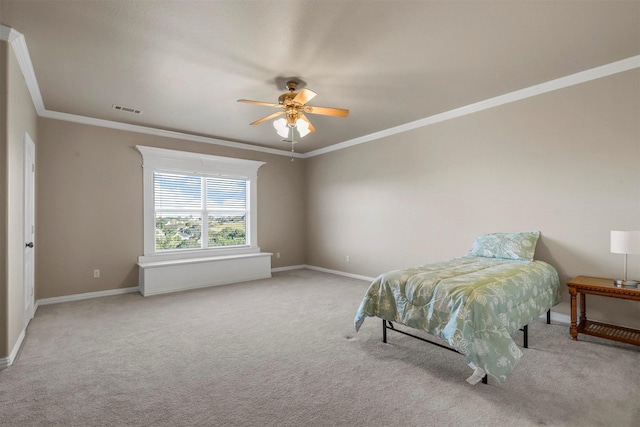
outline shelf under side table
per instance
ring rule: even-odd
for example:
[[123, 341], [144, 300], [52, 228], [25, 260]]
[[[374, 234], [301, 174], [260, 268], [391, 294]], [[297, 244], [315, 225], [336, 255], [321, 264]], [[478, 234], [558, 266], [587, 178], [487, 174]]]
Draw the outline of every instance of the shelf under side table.
[[640, 331], [633, 329], [597, 322], [587, 320], [587, 321], [578, 325], [578, 333], [609, 339], [631, 344], [640, 345]]

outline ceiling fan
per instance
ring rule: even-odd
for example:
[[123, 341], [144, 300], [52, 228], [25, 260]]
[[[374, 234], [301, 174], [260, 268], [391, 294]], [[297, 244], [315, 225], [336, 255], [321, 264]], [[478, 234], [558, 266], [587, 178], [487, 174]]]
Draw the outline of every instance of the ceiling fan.
[[250, 125], [256, 125], [283, 115], [284, 117], [274, 121], [273, 125], [279, 135], [285, 138], [293, 137], [291, 130], [296, 128], [301, 138], [316, 130], [304, 113], [316, 114], [340, 117], [347, 117], [350, 110], [337, 108], [312, 106], [305, 105], [318, 94], [308, 89], [304, 88], [295, 93], [299, 83], [295, 81], [288, 81], [285, 86], [289, 91], [279, 96], [277, 104], [267, 102], [239, 99], [238, 102], [254, 104], [280, 108], [282, 110], [250, 123]]

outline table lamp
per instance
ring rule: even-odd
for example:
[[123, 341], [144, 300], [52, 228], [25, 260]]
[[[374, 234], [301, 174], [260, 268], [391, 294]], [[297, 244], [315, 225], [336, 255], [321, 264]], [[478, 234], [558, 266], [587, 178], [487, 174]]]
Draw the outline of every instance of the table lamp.
[[627, 254], [640, 254], [640, 231], [611, 231], [611, 253], [625, 254], [624, 263], [624, 279], [619, 279], [614, 281], [616, 286], [621, 287], [637, 288], [639, 282], [634, 280], [627, 280]]

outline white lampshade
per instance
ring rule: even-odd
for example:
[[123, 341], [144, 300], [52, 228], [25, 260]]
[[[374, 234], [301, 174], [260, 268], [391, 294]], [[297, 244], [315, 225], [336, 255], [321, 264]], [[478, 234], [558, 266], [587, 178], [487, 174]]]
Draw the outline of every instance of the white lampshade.
[[296, 127], [301, 138], [305, 136], [310, 133], [309, 124], [304, 120], [299, 118], [296, 122]]
[[640, 254], [640, 231], [611, 231], [611, 253], [626, 254]]
[[281, 118], [274, 121], [273, 125], [279, 135], [284, 138], [288, 138], [289, 134], [289, 128], [287, 124], [287, 121], [283, 118]]

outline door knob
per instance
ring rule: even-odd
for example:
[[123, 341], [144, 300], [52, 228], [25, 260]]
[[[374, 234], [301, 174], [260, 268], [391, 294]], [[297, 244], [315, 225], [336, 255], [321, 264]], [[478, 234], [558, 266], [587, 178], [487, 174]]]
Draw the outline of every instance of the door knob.
[[26, 243], [25, 246], [26, 247], [33, 248], [34, 246], [33, 242], [28, 242], [30, 243]]

